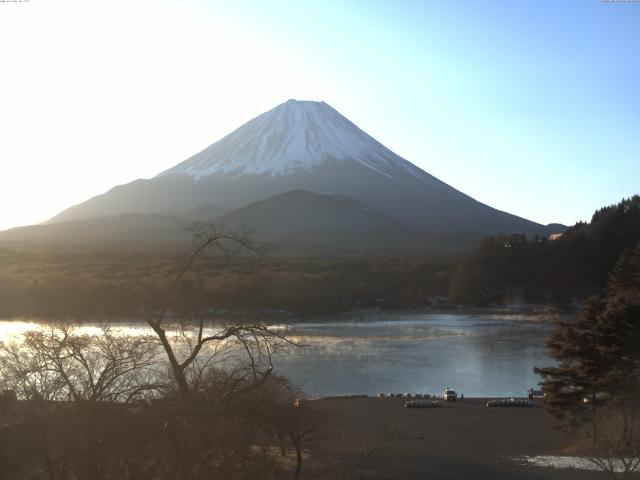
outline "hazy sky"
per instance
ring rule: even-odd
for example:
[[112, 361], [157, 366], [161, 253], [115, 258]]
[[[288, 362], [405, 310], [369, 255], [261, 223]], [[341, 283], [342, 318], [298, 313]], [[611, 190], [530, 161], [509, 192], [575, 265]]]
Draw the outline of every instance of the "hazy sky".
[[194, 154], [253, 117], [290, 98], [324, 100], [393, 151], [456, 188], [489, 205], [543, 223], [558, 221], [569, 224], [590, 217], [594, 209], [640, 191], [640, 3], [591, 0], [535, 1], [280, 1], [32, 0], [25, 3], [0, 2], [0, 203], [0, 228], [39, 222], [80, 201], [137, 178], [148, 178]]

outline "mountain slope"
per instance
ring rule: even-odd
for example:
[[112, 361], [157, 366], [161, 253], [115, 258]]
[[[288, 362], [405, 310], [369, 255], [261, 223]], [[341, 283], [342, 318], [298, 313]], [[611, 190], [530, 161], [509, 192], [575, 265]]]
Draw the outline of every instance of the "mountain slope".
[[401, 224], [385, 215], [351, 198], [317, 194], [301, 190], [292, 190], [251, 204], [217, 218], [217, 222], [233, 227], [242, 225], [252, 227], [259, 232], [287, 234], [296, 231], [308, 229], [322, 229], [340, 231], [399, 231], [406, 229]]
[[267, 242], [279, 250], [325, 250], [333, 248], [337, 251], [348, 249], [396, 249], [404, 247], [413, 248], [418, 247], [421, 237], [398, 222], [376, 210], [348, 197], [316, 194], [302, 190], [294, 190], [259, 201], [217, 218], [216, 221], [230, 228], [250, 228], [260, 240]]
[[178, 214], [179, 217], [190, 221], [210, 221], [228, 212], [228, 209], [219, 206], [206, 203], [189, 209]]
[[190, 223], [182, 218], [150, 214], [124, 214], [77, 221], [19, 227], [0, 232], [0, 245], [13, 248], [60, 249], [74, 248], [119, 249], [146, 249], [159, 247], [172, 249], [177, 246], [183, 246], [191, 241], [191, 236], [187, 229]]
[[[396, 250], [402, 248], [417, 249], [423, 240], [422, 236], [410, 230], [391, 218], [351, 198], [317, 194], [300, 190], [294, 190], [270, 197], [217, 217], [214, 221], [230, 229], [251, 229], [256, 240], [266, 245], [270, 253], [344, 253], [348, 251], [375, 250]], [[184, 213], [195, 218], [182, 218], [149, 214], [129, 214], [101, 217], [93, 219], [16, 228], [0, 233], [0, 246], [42, 249], [86, 248], [113, 249], [125, 248], [135, 250], [151, 248], [168, 250], [187, 247], [192, 241], [188, 229], [193, 220], [211, 220], [209, 213], [218, 211], [215, 206], [205, 205]]]
[[320, 194], [349, 197], [377, 210], [410, 228], [434, 235], [454, 235], [468, 242], [478, 240], [481, 236], [517, 232], [547, 234], [547, 227], [487, 206], [458, 191], [390, 151], [324, 102], [307, 102], [290, 100], [255, 118], [201, 152], [170, 169], [149, 180], [139, 180], [113, 188], [108, 192], [66, 210], [49, 221], [54, 222], [85, 219], [133, 212], [175, 215], [207, 203], [233, 210], [280, 193], [300, 189]]

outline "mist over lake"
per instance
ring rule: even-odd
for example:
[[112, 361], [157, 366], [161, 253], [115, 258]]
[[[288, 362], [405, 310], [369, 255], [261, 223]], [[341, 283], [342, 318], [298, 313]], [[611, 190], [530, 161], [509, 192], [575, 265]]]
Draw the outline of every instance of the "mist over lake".
[[[546, 352], [545, 343], [552, 325], [552, 318], [544, 316], [496, 314], [393, 313], [367, 312], [319, 318], [305, 321], [293, 320], [288, 324], [289, 337], [299, 345], [273, 357], [275, 372], [288, 377], [311, 397], [342, 394], [362, 393], [373, 395], [378, 393], [401, 392], [438, 394], [447, 385], [470, 397], [511, 396], [524, 396], [527, 389], [535, 386], [539, 380], [533, 373], [533, 366], [545, 366], [551, 363]], [[5, 341], [12, 335], [34, 327], [36, 323], [1, 321], [0, 338]], [[117, 327], [132, 335], [149, 332], [144, 323], [118, 323]], [[90, 333], [99, 331], [96, 324], [83, 324], [78, 330]], [[211, 324], [209, 329], [214, 331], [215, 325]]]
[[339, 322], [297, 323], [292, 328], [298, 341], [309, 346], [275, 360], [276, 367], [300, 385], [311, 395], [358, 393], [375, 394], [381, 392], [440, 393], [445, 386], [450, 386], [469, 396], [500, 396], [525, 395], [527, 389], [536, 385], [538, 381], [532, 367], [551, 363], [546, 353], [545, 342], [552, 324], [547, 317], [475, 314], [433, 314], [399, 313], [395, 314], [366, 314], [341, 317]]

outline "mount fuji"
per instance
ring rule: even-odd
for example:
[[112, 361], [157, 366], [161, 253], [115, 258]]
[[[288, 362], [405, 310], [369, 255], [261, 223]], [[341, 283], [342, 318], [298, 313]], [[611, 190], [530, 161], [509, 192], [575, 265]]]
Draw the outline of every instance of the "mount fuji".
[[418, 177], [425, 173], [412, 164], [390, 151], [324, 102], [318, 102], [290, 100], [285, 103], [259, 116], [191, 158], [160, 174], [184, 173], [198, 179], [217, 174], [227, 174], [236, 177], [243, 175], [289, 176], [301, 172], [312, 172], [326, 163], [355, 162], [392, 179], [398, 167]]
[[[360, 232], [375, 231], [385, 218], [385, 232], [395, 228], [399, 237], [414, 236], [424, 247], [435, 241], [469, 246], [484, 236], [517, 232], [543, 235], [550, 232], [547, 227], [485, 205], [446, 184], [394, 153], [324, 102], [290, 100], [260, 115], [195, 155], [150, 179], [141, 179], [122, 185], [65, 210], [47, 222], [45, 226], [81, 221], [90, 224], [103, 218], [134, 214], [160, 216], [192, 220], [201, 212], [233, 224], [243, 219], [253, 219], [268, 231], [277, 217], [280, 225], [294, 205], [283, 200], [264, 202], [275, 196], [293, 191], [310, 193], [305, 197], [306, 215], [314, 216], [318, 208], [322, 209], [324, 224], [315, 227], [326, 230], [344, 229], [348, 222], [357, 224]], [[299, 207], [286, 228], [289, 233], [298, 226], [305, 229]], [[368, 218], [376, 218], [369, 231], [365, 221], [355, 221], [354, 212], [367, 212]], [[350, 205], [348, 221], [341, 214], [339, 205]], [[331, 204], [336, 206], [331, 216], [326, 216]], [[235, 221], [234, 211], [243, 209]], [[290, 198], [302, 198], [300, 192]]]

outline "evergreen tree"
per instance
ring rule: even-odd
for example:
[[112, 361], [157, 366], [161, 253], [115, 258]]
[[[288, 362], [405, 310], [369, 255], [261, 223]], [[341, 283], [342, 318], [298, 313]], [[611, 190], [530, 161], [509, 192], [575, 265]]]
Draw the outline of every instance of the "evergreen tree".
[[[623, 254], [610, 275], [609, 290], [605, 298], [592, 298], [584, 304], [577, 319], [573, 322], [559, 322], [548, 341], [549, 355], [558, 362], [556, 367], [538, 368], [534, 370], [544, 379], [541, 383], [545, 398], [545, 407], [554, 427], [569, 433], [584, 432], [584, 427], [589, 427], [589, 437], [596, 441], [598, 436], [595, 419], [601, 417], [602, 411], [614, 410], [625, 418], [624, 430], [638, 424], [635, 420], [640, 412], [640, 245], [633, 250]], [[622, 436], [625, 444], [631, 442], [640, 432], [622, 431]]]
[[616, 296], [608, 302], [604, 311], [601, 315], [597, 327], [597, 337], [603, 362], [608, 367], [601, 381], [601, 390], [607, 393], [607, 406], [616, 410], [622, 415], [623, 423], [622, 442], [626, 445], [634, 442], [634, 435], [640, 435], [629, 430], [635, 424], [640, 412], [640, 303], [630, 303], [628, 299], [623, 296]]
[[609, 278], [609, 290], [611, 295], [625, 297], [630, 303], [640, 303], [640, 241], [633, 250], [628, 250], [623, 253], [611, 272]]
[[573, 322], [558, 322], [547, 343], [549, 354], [557, 363], [556, 367], [536, 368], [535, 372], [543, 378], [542, 389], [545, 396], [545, 407], [552, 421], [552, 426], [566, 433], [573, 433], [593, 420], [594, 407], [601, 403], [602, 397], [599, 393], [602, 388], [602, 381], [606, 372], [606, 366], [599, 349], [597, 335], [594, 327], [597, 323], [597, 318], [603, 307], [603, 301], [595, 296], [585, 302], [577, 319]]

